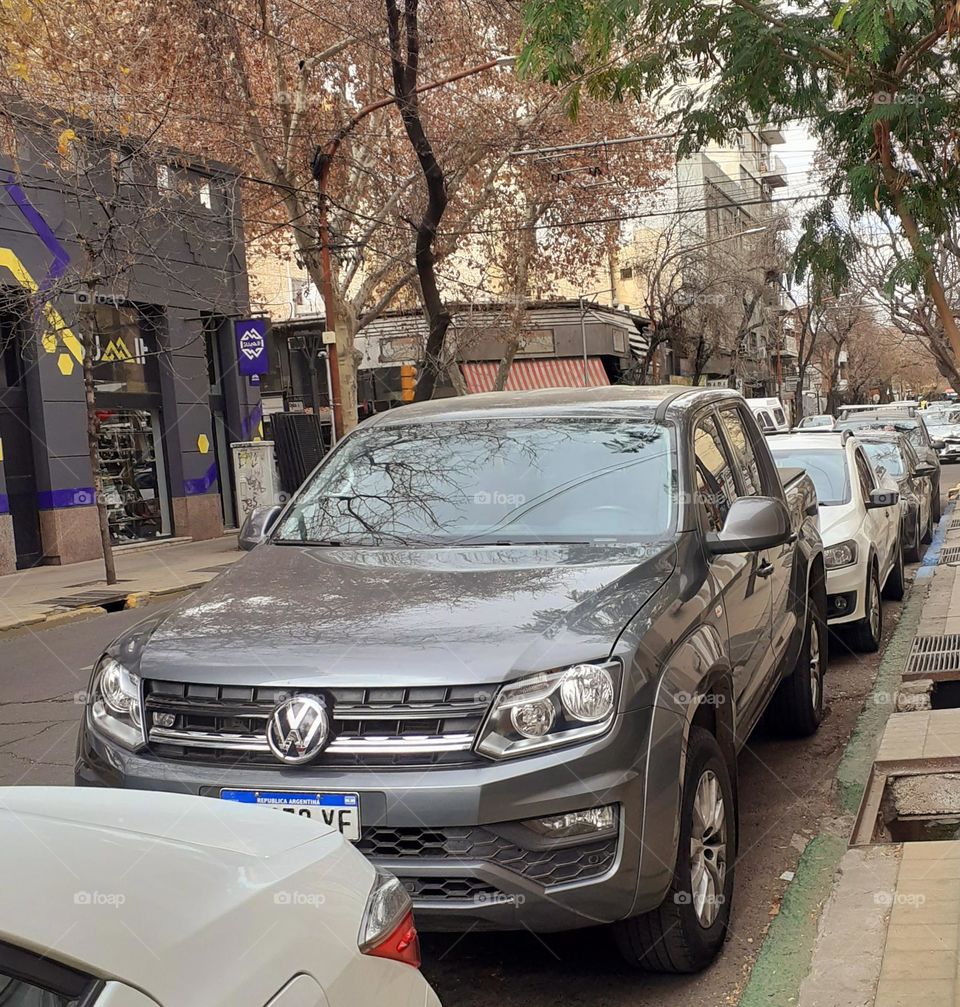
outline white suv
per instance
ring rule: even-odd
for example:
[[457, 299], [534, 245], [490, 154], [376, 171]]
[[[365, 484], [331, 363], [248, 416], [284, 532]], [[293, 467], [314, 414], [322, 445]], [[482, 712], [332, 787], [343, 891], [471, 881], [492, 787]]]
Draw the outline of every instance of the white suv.
[[827, 570], [828, 624], [848, 626], [852, 631], [852, 644], [861, 651], [877, 651], [882, 633], [881, 592], [891, 599], [902, 599], [905, 586], [901, 531], [902, 509], [896, 484], [887, 477], [879, 478], [858, 440], [849, 432], [801, 432], [769, 439], [769, 445], [779, 466], [804, 468], [815, 483], [818, 496], [820, 527]]

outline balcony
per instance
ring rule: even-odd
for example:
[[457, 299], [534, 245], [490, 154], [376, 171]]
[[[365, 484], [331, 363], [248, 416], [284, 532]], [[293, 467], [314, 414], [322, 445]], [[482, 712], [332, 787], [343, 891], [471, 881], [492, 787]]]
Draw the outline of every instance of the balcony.
[[771, 154], [765, 158], [761, 159], [761, 178], [769, 187], [774, 188], [784, 187], [788, 184], [786, 167], [783, 161], [775, 155]]
[[759, 128], [759, 135], [764, 142], [770, 145], [776, 145], [785, 143], [785, 139], [782, 132], [779, 127], [769, 124]]

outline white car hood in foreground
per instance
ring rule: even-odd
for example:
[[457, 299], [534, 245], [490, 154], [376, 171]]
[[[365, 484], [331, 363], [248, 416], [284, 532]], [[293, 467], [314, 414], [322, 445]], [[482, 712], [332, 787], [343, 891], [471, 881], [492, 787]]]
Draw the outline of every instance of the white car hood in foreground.
[[266, 1003], [281, 983], [312, 962], [323, 962], [322, 948], [335, 942], [340, 956], [353, 953], [367, 895], [375, 878], [372, 867], [335, 832], [314, 822], [272, 810], [240, 806], [218, 800], [154, 792], [17, 787], [0, 789], [0, 938], [50, 954], [63, 962], [140, 988], [167, 1006]]

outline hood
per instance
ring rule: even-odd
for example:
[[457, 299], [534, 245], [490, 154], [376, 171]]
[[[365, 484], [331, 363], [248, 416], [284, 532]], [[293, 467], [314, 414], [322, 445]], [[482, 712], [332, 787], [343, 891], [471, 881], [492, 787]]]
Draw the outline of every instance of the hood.
[[337, 684], [494, 684], [528, 672], [607, 657], [625, 625], [667, 580], [675, 566], [676, 547], [673, 541], [646, 546], [496, 546], [466, 549], [336, 549], [264, 543], [173, 610], [151, 632], [117, 642], [127, 660], [140, 650], [140, 673], [147, 677], [219, 684], [308, 687], [324, 679]]
[[825, 548], [838, 544], [851, 538], [856, 532], [859, 526], [856, 514], [858, 506], [852, 501], [847, 504], [820, 506], [819, 511], [819, 518], [821, 537]]

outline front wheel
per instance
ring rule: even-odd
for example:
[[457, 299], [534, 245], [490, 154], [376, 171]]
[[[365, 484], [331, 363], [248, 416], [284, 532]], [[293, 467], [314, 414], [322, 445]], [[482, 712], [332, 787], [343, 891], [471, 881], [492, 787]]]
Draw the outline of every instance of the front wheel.
[[614, 938], [626, 962], [649, 971], [684, 973], [700, 971], [712, 962], [724, 942], [730, 915], [736, 845], [736, 817], [730, 772], [716, 739], [706, 730], [691, 726], [687, 748], [687, 757], [680, 811], [680, 837], [677, 860], [671, 887], [658, 909], [613, 924]]
[[902, 600], [905, 594], [906, 584], [902, 543], [902, 532], [898, 532], [894, 565], [888, 576], [883, 593], [884, 597], [894, 600]]
[[940, 487], [939, 479], [932, 485], [932, 523], [938, 523], [941, 518], [941, 510]]
[[854, 647], [859, 651], [869, 653], [875, 652], [879, 649], [882, 632], [882, 613], [881, 596], [878, 571], [875, 564], [871, 564], [865, 586], [865, 616], [853, 626], [852, 640]]
[[808, 611], [803, 641], [796, 665], [790, 675], [781, 682], [771, 701], [768, 711], [768, 722], [779, 734], [789, 737], [806, 737], [816, 732], [823, 718], [823, 679], [827, 661], [827, 649], [824, 617], [817, 605], [815, 597], [810, 596], [807, 606]]
[[922, 558], [922, 542], [927, 541], [920, 526], [920, 508], [918, 507], [914, 522], [913, 542], [905, 554], [906, 560], [911, 563], [918, 563]]

